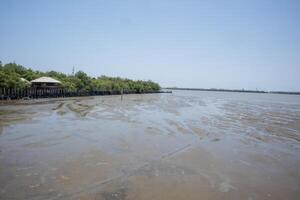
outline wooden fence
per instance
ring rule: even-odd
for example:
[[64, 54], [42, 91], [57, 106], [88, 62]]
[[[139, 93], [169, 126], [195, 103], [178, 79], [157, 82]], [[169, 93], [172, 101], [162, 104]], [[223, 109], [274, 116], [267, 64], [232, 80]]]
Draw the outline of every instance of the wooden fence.
[[[107, 95], [129, 94], [135, 94], [139, 92], [137, 92], [133, 90], [105, 90], [83, 91], [69, 91], [65, 89], [61, 88], [29, 88], [25, 89], [9, 88], [0, 88], [0, 100], [5, 100], [22, 99], [26, 99], [47, 98], [67, 97], [86, 96]], [[145, 92], [140, 92], [143, 93], [163, 93], [160, 91], [143, 91]]]

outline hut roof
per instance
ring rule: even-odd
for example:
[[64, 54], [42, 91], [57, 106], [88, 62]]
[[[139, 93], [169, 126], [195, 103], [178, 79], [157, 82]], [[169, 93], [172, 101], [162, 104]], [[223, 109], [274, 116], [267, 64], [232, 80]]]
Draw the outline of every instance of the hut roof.
[[27, 84], [31, 84], [29, 81], [23, 78], [20, 78], [21, 81], [26, 83]]
[[34, 80], [31, 81], [31, 83], [61, 83], [61, 82], [50, 77], [42, 77], [38, 78]]

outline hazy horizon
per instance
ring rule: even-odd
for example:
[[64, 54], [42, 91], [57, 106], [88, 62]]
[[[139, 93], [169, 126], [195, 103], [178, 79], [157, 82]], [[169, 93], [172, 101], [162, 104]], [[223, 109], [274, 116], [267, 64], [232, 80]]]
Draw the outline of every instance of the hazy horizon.
[[236, 0], [228, 1], [161, 1], [155, 0], [150, 2], [144, 1], [42, 1], [30, 0], [26, 1], [2, 0], [0, 4], [0, 59], [3, 63], [14, 62], [38, 70], [44, 71], [55, 70], [70, 74], [74, 65], [75, 70], [82, 70], [92, 76], [107, 75], [146, 80], [150, 79], [157, 82], [163, 87], [209, 88], [296, 91], [300, 91], [300, 12], [300, 1], [292, 0], [240, 1]]

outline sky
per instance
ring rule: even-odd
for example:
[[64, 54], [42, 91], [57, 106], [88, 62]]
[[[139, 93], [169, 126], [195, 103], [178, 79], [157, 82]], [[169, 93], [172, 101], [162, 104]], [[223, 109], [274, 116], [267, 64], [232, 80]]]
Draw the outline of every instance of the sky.
[[70, 74], [74, 66], [76, 71], [82, 70], [92, 76], [104, 75], [125, 77], [133, 79], [152, 80], [157, 82], [164, 87], [174, 87], [244, 89], [300, 91], [300, 1], [296, 0], [153, 0], [96, 0], [0, 0], [0, 59], [2, 63], [15, 62], [34, 69], [44, 71], [55, 70]]

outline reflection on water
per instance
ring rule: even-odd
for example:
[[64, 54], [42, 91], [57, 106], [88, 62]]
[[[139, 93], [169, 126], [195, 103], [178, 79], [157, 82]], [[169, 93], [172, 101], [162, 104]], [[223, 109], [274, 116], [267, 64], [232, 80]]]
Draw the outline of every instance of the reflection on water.
[[68, 99], [42, 100], [37, 102], [17, 105], [0, 105], [0, 199], [154, 199], [288, 199], [298, 199], [300, 194], [300, 96], [286, 95], [176, 91], [171, 94], [125, 95], [122, 102], [120, 96], [88, 97]]

